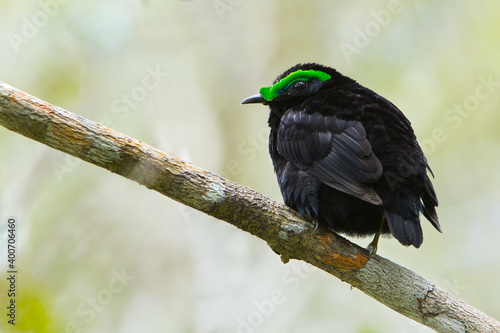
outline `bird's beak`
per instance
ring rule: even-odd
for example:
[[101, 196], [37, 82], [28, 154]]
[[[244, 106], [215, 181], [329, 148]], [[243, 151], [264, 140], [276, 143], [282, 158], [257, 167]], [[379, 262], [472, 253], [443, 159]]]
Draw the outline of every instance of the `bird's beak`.
[[240, 103], [241, 105], [245, 104], [258, 103], [263, 103], [267, 101], [262, 97], [263, 96], [259, 93], [248, 97], [245, 99]]

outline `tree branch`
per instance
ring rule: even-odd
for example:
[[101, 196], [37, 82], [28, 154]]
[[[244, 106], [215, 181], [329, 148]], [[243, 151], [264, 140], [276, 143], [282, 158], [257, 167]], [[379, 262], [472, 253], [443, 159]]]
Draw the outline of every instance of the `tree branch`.
[[445, 291], [411, 271], [377, 255], [370, 259], [366, 250], [333, 233], [314, 232], [314, 223], [305, 220], [296, 212], [247, 187], [244, 187], [163, 152], [142, 142], [31, 96], [0, 81], [0, 125], [20, 134], [134, 181], [186, 205], [229, 223], [266, 241], [271, 248], [282, 256], [284, 262], [293, 259], [303, 260], [352, 285], [390, 308], [439, 332], [500, 332], [500, 323]]

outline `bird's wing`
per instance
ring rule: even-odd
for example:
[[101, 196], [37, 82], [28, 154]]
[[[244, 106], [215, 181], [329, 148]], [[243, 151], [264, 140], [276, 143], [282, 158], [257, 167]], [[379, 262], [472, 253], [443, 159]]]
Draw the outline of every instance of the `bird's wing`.
[[315, 176], [323, 183], [333, 188], [373, 204], [381, 205], [382, 201], [373, 188], [373, 184], [381, 178], [383, 169], [380, 162], [373, 152], [370, 144], [366, 137], [365, 129], [360, 122], [339, 119], [334, 116], [325, 116], [318, 113], [308, 114], [302, 111], [292, 109], [283, 115], [278, 129], [277, 140], [277, 150], [282, 156], [302, 170], [306, 171]]

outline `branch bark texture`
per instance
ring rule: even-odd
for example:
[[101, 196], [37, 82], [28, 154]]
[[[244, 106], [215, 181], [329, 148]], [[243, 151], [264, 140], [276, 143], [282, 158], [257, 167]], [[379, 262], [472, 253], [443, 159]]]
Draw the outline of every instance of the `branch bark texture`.
[[331, 274], [358, 289], [396, 311], [439, 332], [455, 333], [476, 332], [500, 332], [500, 323], [413, 272], [377, 255], [369, 258], [366, 250], [333, 233], [313, 232], [315, 224], [304, 219], [296, 212], [247, 187], [241, 186], [159, 150], [140, 141], [29, 95], [0, 81], [0, 124], [10, 130], [134, 181], [186, 205], [229, 223], [266, 241], [271, 248], [282, 256], [284, 262], [293, 259], [303, 260]]

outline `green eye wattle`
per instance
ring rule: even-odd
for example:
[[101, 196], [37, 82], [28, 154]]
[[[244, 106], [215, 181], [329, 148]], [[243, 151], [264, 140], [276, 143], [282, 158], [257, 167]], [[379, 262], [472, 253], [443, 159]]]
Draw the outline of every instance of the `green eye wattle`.
[[306, 90], [307, 88], [307, 83], [305, 82], [312, 78], [318, 79], [322, 81], [328, 81], [331, 77], [330, 75], [324, 72], [315, 70], [298, 70], [289, 74], [289, 75], [277, 82], [272, 86], [268, 87], [264, 87], [260, 89], [260, 93], [265, 100], [271, 101], [278, 96], [280, 91], [285, 89], [289, 86], [295, 82], [302, 82], [306, 84]]

